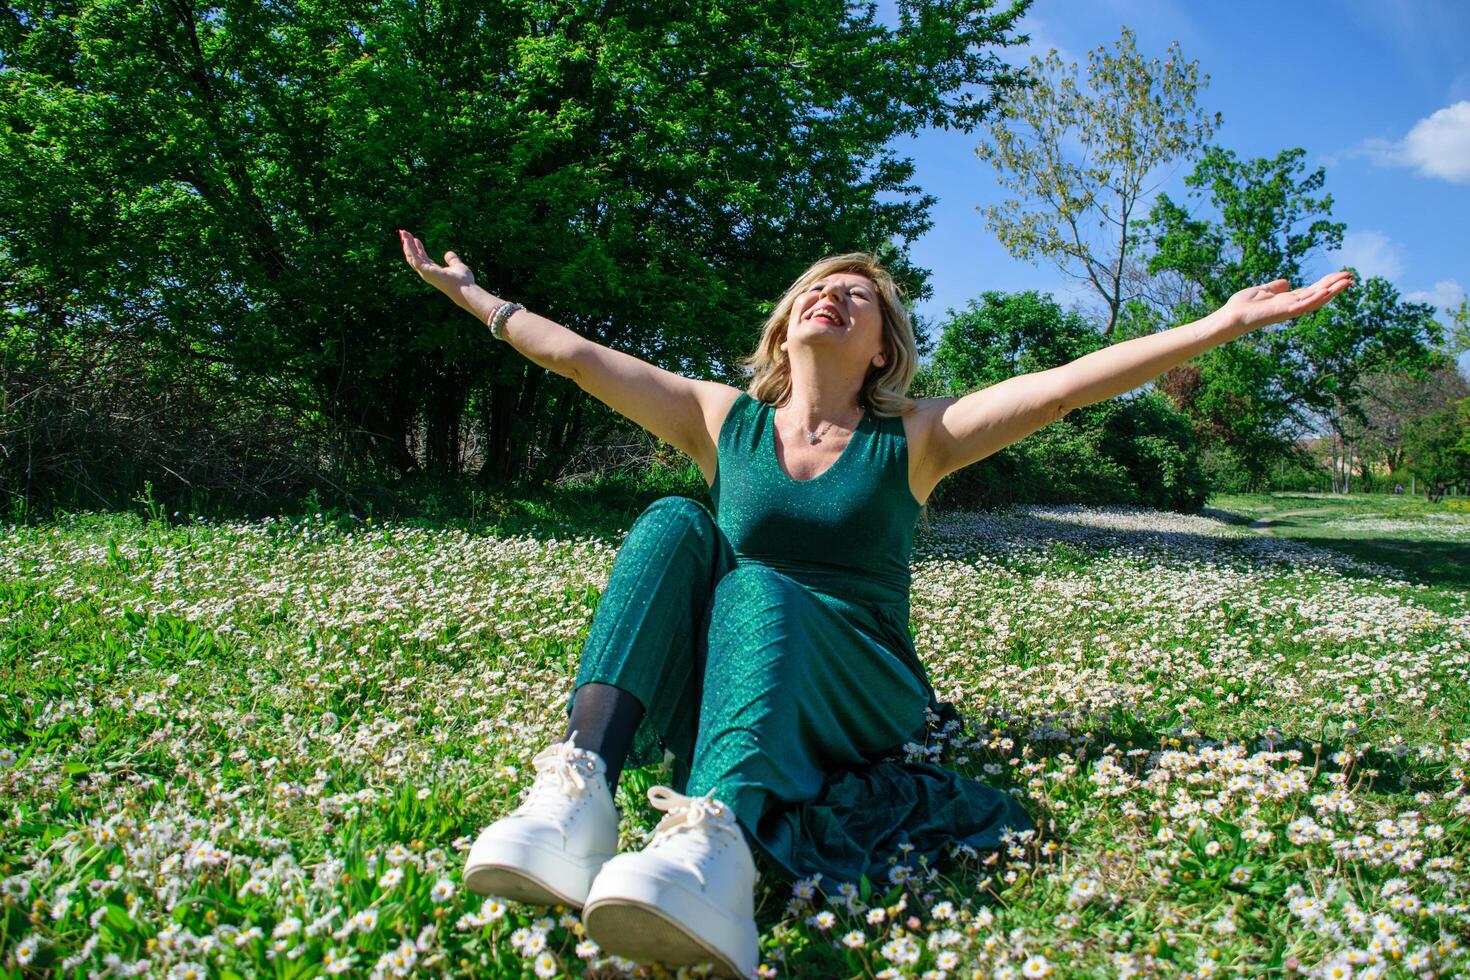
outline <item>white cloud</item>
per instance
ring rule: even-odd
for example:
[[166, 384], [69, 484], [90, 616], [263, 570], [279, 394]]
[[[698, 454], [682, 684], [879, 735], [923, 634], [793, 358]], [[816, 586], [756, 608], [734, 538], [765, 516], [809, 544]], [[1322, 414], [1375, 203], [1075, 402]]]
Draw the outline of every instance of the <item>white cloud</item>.
[[1431, 303], [1444, 313], [1457, 307], [1466, 297], [1466, 290], [1456, 281], [1451, 279], [1436, 282], [1432, 289], [1407, 292], [1402, 295], [1404, 299], [1411, 302]]
[[1341, 249], [1333, 253], [1341, 258], [1334, 260], [1342, 267], [1353, 267], [1363, 276], [1379, 276], [1392, 280], [1399, 276], [1404, 266], [1404, 248], [1381, 232], [1373, 231], [1351, 231], [1345, 233]]
[[1470, 100], [1462, 100], [1441, 109], [1416, 123], [1402, 140], [1395, 142], [1378, 139], [1367, 140], [1361, 149], [1382, 164], [1411, 167], [1424, 176], [1435, 177], [1457, 183], [1470, 183]]

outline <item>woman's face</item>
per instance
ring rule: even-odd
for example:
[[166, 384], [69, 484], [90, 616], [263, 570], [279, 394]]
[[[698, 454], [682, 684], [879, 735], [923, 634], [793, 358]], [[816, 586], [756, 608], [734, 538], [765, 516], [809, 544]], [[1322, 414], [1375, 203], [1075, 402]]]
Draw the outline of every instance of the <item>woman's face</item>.
[[807, 343], [831, 343], [839, 346], [855, 359], [871, 362], [883, 349], [882, 310], [876, 285], [865, 276], [855, 273], [837, 273], [816, 280], [798, 292], [787, 328], [787, 339], [780, 345], [790, 353], [792, 341]]

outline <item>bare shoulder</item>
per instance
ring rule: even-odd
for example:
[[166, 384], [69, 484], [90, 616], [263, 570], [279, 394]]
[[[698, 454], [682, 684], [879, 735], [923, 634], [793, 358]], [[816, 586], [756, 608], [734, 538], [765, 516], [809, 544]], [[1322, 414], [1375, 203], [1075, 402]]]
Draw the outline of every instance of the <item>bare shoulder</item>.
[[929, 454], [933, 434], [945, 409], [958, 400], [952, 397], [915, 398], [916, 408], [903, 417], [906, 438], [911, 459], [926, 458]]
[[954, 397], [915, 398], [916, 408], [902, 417], [908, 451], [910, 488], [918, 503], [926, 503], [930, 493], [946, 474], [938, 465], [933, 450], [933, 435], [944, 409], [956, 401]]
[[696, 379], [692, 381], [704, 422], [700, 444], [691, 454], [700, 468], [707, 485], [712, 484], [715, 477], [719, 434], [731, 408], [743, 390], [724, 383]]

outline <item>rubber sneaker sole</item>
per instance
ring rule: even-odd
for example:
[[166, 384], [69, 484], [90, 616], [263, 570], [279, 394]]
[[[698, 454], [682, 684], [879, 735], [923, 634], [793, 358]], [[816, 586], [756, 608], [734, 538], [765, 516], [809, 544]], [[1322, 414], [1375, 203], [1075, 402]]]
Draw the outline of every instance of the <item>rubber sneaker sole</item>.
[[524, 841], [501, 839], [472, 850], [463, 875], [465, 886], [473, 893], [484, 896], [492, 895], [526, 904], [545, 906], [561, 904], [580, 909], [584, 904], [592, 882], [601, 866], [611, 855], [585, 866], [569, 859], [564, 852], [552, 851]]
[[551, 888], [543, 882], [521, 870], [504, 866], [482, 865], [465, 873], [464, 879], [466, 886], [471, 892], [483, 896], [493, 896], [525, 904], [547, 907], [560, 904], [575, 908], [581, 908], [581, 902]]
[[[754, 922], [738, 923], [686, 891], [659, 878], [619, 870], [614, 894], [593, 895], [581, 912], [586, 933], [603, 951], [642, 963], [657, 962], [669, 967], [710, 963], [717, 969], [714, 975], [742, 980], [752, 975], [759, 964], [758, 935]], [[695, 912], [707, 920], [708, 926], [700, 931], [667, 910], [672, 907]], [[735, 960], [740, 949], [749, 950], [754, 959], [748, 968]]]

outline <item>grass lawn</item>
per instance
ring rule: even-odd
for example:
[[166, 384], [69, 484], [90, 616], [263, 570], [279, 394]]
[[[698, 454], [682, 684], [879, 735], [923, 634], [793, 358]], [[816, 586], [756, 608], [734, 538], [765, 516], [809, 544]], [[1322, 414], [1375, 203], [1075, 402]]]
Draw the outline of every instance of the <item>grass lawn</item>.
[[1425, 498], [1386, 494], [1333, 495], [1329, 494], [1280, 493], [1270, 494], [1214, 495], [1208, 506], [1243, 517], [1270, 534], [1330, 547], [1363, 559], [1392, 566], [1416, 580], [1470, 590], [1470, 498], [1446, 498], [1438, 504], [1430, 504]]
[[[1259, 496], [1220, 498], [1200, 517], [1129, 509], [1057, 508], [938, 515], [914, 543], [912, 631], [936, 687], [968, 723], [912, 753], [1015, 792], [1043, 828], [1038, 838], [1013, 844], [1008, 864], [957, 848], [927, 868], [896, 852], [882, 881], [760, 883], [756, 902], [766, 977], [1451, 976], [1469, 973], [1470, 595], [1460, 520], [1349, 501]], [[497, 502], [470, 521], [373, 522], [332, 515], [233, 521], [89, 513], [0, 529], [0, 970], [6, 976], [657, 976], [662, 970], [603, 955], [570, 908], [534, 908], [468, 894], [459, 880], [465, 849], [482, 826], [513, 808], [531, 779], [530, 758], [560, 733], [579, 652], [625, 528], [641, 504], [621, 498], [611, 511], [588, 506], [562, 519], [554, 501]], [[653, 767], [624, 774], [622, 848], [641, 847], [658, 816], [641, 794], [669, 774]]]

